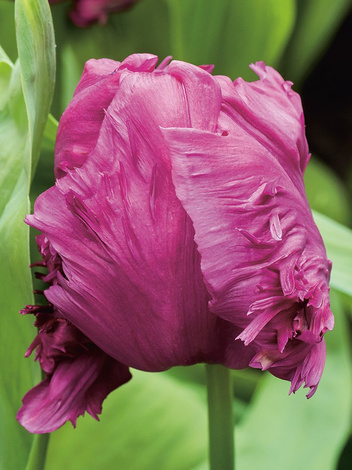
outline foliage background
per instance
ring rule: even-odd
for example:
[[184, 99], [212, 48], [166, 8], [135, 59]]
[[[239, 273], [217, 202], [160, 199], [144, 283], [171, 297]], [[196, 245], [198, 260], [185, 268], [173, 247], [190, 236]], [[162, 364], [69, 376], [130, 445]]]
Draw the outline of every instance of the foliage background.
[[[45, 0], [0, 1], [0, 127], [0, 320], [0, 470], [25, 469], [34, 440], [14, 419], [24, 392], [39, 380], [39, 372], [32, 359], [23, 360], [23, 356], [34, 335], [31, 319], [20, 317], [17, 312], [26, 304], [33, 301], [29, 265], [28, 229], [22, 221], [37, 195], [53, 184], [53, 153], [56, 127], [55, 120], [49, 120], [45, 128], [48, 112], [58, 119], [71, 98], [86, 59], [105, 57], [121, 60], [133, 52], [149, 52], [201, 64], [215, 63], [214, 73], [254, 80], [255, 76], [248, 68], [249, 63], [259, 60], [277, 68], [285, 78], [294, 81], [294, 90], [301, 92], [306, 115], [308, 138], [313, 156], [306, 173], [307, 194], [333, 263], [332, 305], [336, 320], [335, 330], [327, 335], [327, 364], [317, 394], [307, 402], [303, 391], [288, 397], [289, 384], [254, 370], [234, 371], [237, 462], [240, 470], [255, 469], [259, 462], [262, 470], [308, 468], [315, 470], [347, 470], [352, 460], [351, 415], [351, 356], [352, 236], [351, 232], [352, 164], [351, 152], [352, 94], [346, 67], [350, 58], [352, 42], [352, 2], [348, 0], [255, 0], [142, 0], [129, 11], [111, 16], [107, 24], [79, 30], [67, 18], [69, 3], [52, 6], [56, 45], [54, 49], [48, 5]], [[106, 468], [169, 470], [202, 470], [207, 468], [206, 396], [203, 366], [177, 368], [161, 374], [147, 374], [136, 371], [131, 382], [109, 396], [99, 424], [89, 417], [78, 419], [77, 430], [68, 424], [51, 435], [46, 464], [46, 470], [88, 468], [95, 470]], [[57, 70], [54, 90], [55, 48]]]

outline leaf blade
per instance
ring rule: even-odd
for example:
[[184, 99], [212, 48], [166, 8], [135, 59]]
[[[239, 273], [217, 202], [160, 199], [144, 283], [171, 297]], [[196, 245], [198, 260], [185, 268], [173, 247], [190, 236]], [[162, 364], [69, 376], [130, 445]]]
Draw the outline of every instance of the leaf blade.
[[244, 2], [235, 2], [231, 0], [219, 0], [215, 2], [211, 0], [166, 0], [169, 8], [171, 47], [171, 53], [175, 58], [198, 64], [215, 64], [215, 73], [228, 75], [234, 79], [240, 76], [245, 79], [253, 79], [254, 75], [249, 69], [249, 63], [262, 60], [273, 67], [277, 65], [292, 31], [295, 17], [295, 2], [288, 0], [271, 0], [264, 2], [260, 0], [251, 0]]
[[329, 259], [331, 259], [333, 264], [330, 283], [332, 287], [348, 295], [352, 296], [352, 230], [344, 226], [324, 215], [314, 211], [313, 213], [315, 221], [322, 235], [326, 248]]
[[17, 0], [15, 5], [16, 35], [19, 58], [21, 65], [23, 91], [27, 109], [32, 152], [32, 160], [31, 171], [34, 172], [39, 156], [40, 145], [50, 109], [54, 90], [56, 66], [55, 45], [55, 39], [50, 7], [48, 1]]
[[[99, 423], [88, 417], [78, 420], [77, 429], [73, 430], [70, 424], [53, 433], [50, 442], [47, 463], [47, 468], [51, 470], [66, 468], [77, 470], [87, 468], [98, 470], [102, 468], [125, 468], [131, 470], [153, 470], [158, 469], [169, 470], [192, 469], [207, 457], [207, 444], [206, 405], [205, 400], [188, 385], [183, 384], [165, 374], [155, 374], [133, 371], [133, 380], [111, 394], [104, 404], [104, 409]], [[90, 446], [84, 445], [92, 434], [98, 438], [90, 441]], [[106, 442], [112, 443], [107, 449]], [[143, 452], [135, 452], [142, 447]]]
[[[2, 80], [2, 90], [6, 98], [2, 102], [0, 108], [0, 165], [2, 170], [0, 174], [0, 255], [1, 262], [0, 279], [0, 309], [1, 319], [0, 340], [0, 381], [2, 385], [0, 389], [0, 440], [1, 444], [0, 467], [12, 470], [24, 468], [33, 438], [14, 419], [20, 404], [20, 397], [33, 383], [34, 365], [25, 363], [24, 358], [25, 346], [30, 344], [33, 328], [28, 320], [21, 318], [18, 312], [26, 303], [31, 303], [32, 297], [31, 276], [28, 268], [29, 262], [29, 251], [28, 246], [29, 232], [22, 220], [29, 209], [29, 186], [28, 169], [30, 161], [30, 150], [28, 144], [28, 129], [26, 125], [26, 112], [22, 95], [20, 71], [18, 66], [14, 67], [7, 61], [2, 63], [9, 71], [7, 87]], [[11, 110], [15, 102], [16, 116]], [[3, 66], [0, 73], [5, 71]]]
[[0, 167], [0, 258], [2, 263], [0, 273], [0, 307], [2, 326], [0, 333], [0, 355], [1, 365], [0, 378], [2, 385], [0, 389], [0, 434], [1, 438], [0, 467], [9, 470], [25, 468], [33, 441], [33, 437], [19, 425], [15, 418], [16, 413], [20, 405], [20, 397], [39, 380], [40, 374], [33, 360], [26, 362], [22, 356], [34, 337], [33, 319], [20, 317], [17, 312], [26, 305], [33, 302], [31, 273], [28, 267], [30, 263], [29, 248], [29, 229], [22, 220], [30, 210], [29, 195], [31, 176], [35, 167], [52, 97], [54, 61], [52, 26], [50, 22], [50, 11], [46, 0], [18, 0], [15, 5], [17, 25], [16, 30], [20, 60], [13, 66], [6, 54], [1, 49], [0, 54], [1, 65], [0, 70], [1, 87], [0, 92]]

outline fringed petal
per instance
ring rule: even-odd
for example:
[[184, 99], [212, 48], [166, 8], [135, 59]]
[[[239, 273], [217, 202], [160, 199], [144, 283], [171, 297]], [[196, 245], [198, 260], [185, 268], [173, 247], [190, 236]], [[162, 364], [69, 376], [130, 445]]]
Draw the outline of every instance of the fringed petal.
[[31, 433], [49, 433], [57, 429], [69, 419], [75, 427], [77, 418], [87, 412], [96, 419], [102, 410], [102, 402], [110, 392], [130, 380], [131, 376], [127, 367], [119, 363], [101, 351], [98, 350], [81, 354], [76, 358], [63, 361], [58, 363], [53, 373], [26, 394], [23, 399], [23, 405], [17, 415], [17, 420]]
[[[18, 412], [17, 418], [26, 429], [34, 433], [52, 432], [70, 419], [75, 426], [77, 417], [86, 411], [96, 418], [101, 411], [102, 402], [111, 391], [129, 380], [131, 376], [127, 366], [119, 363], [99, 349], [79, 330], [71, 323], [67, 321], [53, 305], [50, 303], [45, 305], [26, 306], [20, 313], [25, 314], [34, 314], [36, 318], [35, 325], [38, 330], [37, 335], [25, 354], [26, 358], [35, 350], [35, 360], [39, 361], [40, 365], [46, 376], [44, 380], [25, 395], [22, 408]], [[38, 235], [37, 240], [38, 247], [43, 259], [40, 265], [47, 268], [48, 274], [42, 278], [53, 287], [57, 286], [60, 278], [63, 277], [62, 259], [44, 235]]]
[[[167, 129], [163, 131], [171, 153], [173, 180], [177, 195], [193, 222], [195, 230], [195, 238], [201, 257], [201, 266], [211, 298], [210, 309], [219, 316], [244, 329], [238, 336], [247, 345], [252, 344], [262, 358], [264, 367], [270, 370], [291, 347], [310, 349], [320, 342], [325, 331], [333, 328], [333, 319], [329, 306], [328, 286], [330, 267], [321, 238], [313, 220], [303, 189], [302, 167], [292, 162], [302, 162], [297, 156], [303, 150], [290, 143], [292, 155], [283, 160], [286, 147], [280, 144], [289, 126], [284, 123], [275, 141], [275, 147], [267, 145], [264, 138], [258, 138], [258, 132], [267, 133], [261, 109], [256, 119], [252, 114], [258, 110], [239, 99], [245, 95], [239, 93], [236, 86], [219, 77], [219, 82], [226, 91], [222, 113], [228, 115], [219, 121], [220, 128], [214, 133], [191, 129]], [[260, 82], [253, 92], [256, 97], [260, 90], [267, 95], [263, 102], [263, 109], [280, 104], [283, 114], [287, 91], [277, 91], [270, 103], [269, 91], [280, 82], [278, 76], [270, 72], [272, 84], [268, 87]], [[295, 114], [297, 107], [296, 100], [287, 116], [287, 123], [294, 119], [297, 132], [302, 123]], [[295, 364], [293, 352], [290, 357], [291, 369], [300, 376], [300, 363]], [[297, 329], [297, 312], [302, 314], [304, 320]], [[272, 352], [268, 355], [259, 353], [268, 349]], [[242, 115], [236, 105], [244, 107]], [[243, 89], [247, 91], [247, 84], [243, 84]], [[231, 105], [231, 112], [225, 107]]]
[[304, 171], [309, 160], [308, 146], [305, 134], [305, 128], [303, 111], [300, 96], [291, 89], [292, 82], [285, 81], [277, 71], [261, 62], [250, 65], [252, 69], [261, 79], [257, 81], [247, 82], [240, 78], [236, 79], [233, 83], [228, 79], [223, 77], [218, 78], [221, 85], [223, 98], [222, 111], [219, 121], [220, 125], [226, 128], [227, 124], [231, 129], [231, 121], [235, 121], [247, 132], [270, 151], [274, 153], [284, 169], [291, 173], [291, 178], [302, 188], [303, 183], [298, 173]]

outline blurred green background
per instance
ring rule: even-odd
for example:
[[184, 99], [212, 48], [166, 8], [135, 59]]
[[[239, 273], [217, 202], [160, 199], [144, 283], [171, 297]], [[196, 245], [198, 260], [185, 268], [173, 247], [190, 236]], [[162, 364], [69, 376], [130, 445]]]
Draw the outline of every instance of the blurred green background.
[[[287, 79], [294, 81], [294, 89], [301, 93], [306, 117], [308, 139], [313, 156], [305, 175], [307, 194], [312, 208], [324, 216], [316, 215], [330, 257], [334, 263], [332, 283], [332, 305], [336, 320], [335, 330], [327, 335], [327, 365], [316, 396], [307, 402], [302, 391], [288, 398], [289, 384], [255, 370], [234, 371], [237, 461], [239, 470], [251, 470], [259, 465], [262, 470], [308, 468], [312, 470], [346, 470], [351, 468], [352, 457], [351, 420], [351, 354], [352, 238], [350, 229], [352, 220], [352, 96], [348, 68], [352, 44], [352, 1], [343, 0], [142, 0], [125, 13], [111, 15], [106, 25], [96, 25], [86, 29], [77, 28], [67, 18], [70, 2], [52, 6], [56, 43], [57, 73], [51, 113], [58, 120], [70, 100], [87, 58], [107, 57], [120, 61], [133, 52], [154, 52], [161, 59], [168, 55], [198, 64], [215, 63], [214, 73], [254, 80], [255, 76], [247, 65], [261, 59], [274, 67]], [[163, 374], [147, 374], [136, 371], [131, 382], [109, 396], [105, 403], [100, 424], [89, 417], [79, 419], [75, 431], [69, 423], [51, 435], [46, 466], [46, 470], [66, 470], [118, 468], [124, 470], [199, 470], [207, 468], [206, 390], [203, 365], [188, 368], [176, 368]], [[33, 368], [33, 359], [24, 360], [23, 355], [34, 334], [30, 319], [18, 318], [17, 311], [26, 303], [31, 303], [31, 283], [26, 266], [26, 233], [21, 223], [26, 210], [26, 195], [21, 195], [18, 180], [22, 174], [28, 190], [30, 182], [28, 159], [36, 158], [36, 153], [25, 148], [26, 135], [42, 136], [35, 126], [37, 116], [18, 122], [25, 113], [18, 72], [2, 57], [0, 77], [0, 161], [2, 174], [7, 157], [6, 169], [16, 175], [6, 196], [4, 188], [10, 185], [8, 177], [0, 176], [0, 196], [11, 201], [0, 217], [0, 235], [4, 236], [1, 253], [6, 273], [0, 279], [2, 324], [0, 332], [1, 369], [0, 416], [0, 470], [25, 469], [33, 438], [13, 419], [28, 385], [38, 382], [38, 370]], [[55, 129], [54, 124], [45, 134], [31, 190], [31, 204], [37, 195], [53, 184], [53, 153]], [[17, 52], [13, 2], [0, 0], [0, 44], [12, 62], [16, 62]], [[24, 96], [28, 108], [28, 102], [40, 92], [26, 89]], [[6, 258], [9, 247], [18, 251], [16, 261]], [[9, 128], [14, 134], [12, 148], [3, 145], [9, 138]], [[49, 90], [51, 81], [46, 74], [41, 90]], [[9, 217], [15, 213], [14, 226], [9, 229]], [[32, 59], [22, 55], [24, 66]], [[15, 158], [28, 154], [26, 162]], [[21, 165], [27, 168], [24, 176]]]

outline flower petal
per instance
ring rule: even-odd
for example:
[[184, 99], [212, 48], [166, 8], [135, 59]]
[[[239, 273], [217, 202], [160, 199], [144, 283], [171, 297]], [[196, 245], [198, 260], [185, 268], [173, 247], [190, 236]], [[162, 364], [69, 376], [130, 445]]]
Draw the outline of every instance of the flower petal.
[[[195, 238], [201, 257], [201, 267], [211, 296], [210, 309], [219, 316], [245, 329], [239, 336], [247, 345], [253, 342], [254, 348], [261, 350], [273, 344], [280, 357], [281, 350], [288, 348], [287, 342], [319, 342], [326, 329], [331, 329], [333, 324], [328, 297], [329, 264], [321, 238], [313, 220], [304, 192], [298, 190], [304, 185], [281, 165], [281, 158], [269, 151], [267, 147], [242, 128], [242, 123], [233, 120], [225, 133], [217, 134], [191, 129], [167, 129], [163, 131], [171, 152], [173, 180], [176, 188], [176, 193], [193, 222], [195, 229]], [[298, 332], [294, 325], [295, 314], [303, 308], [307, 321], [306, 329]], [[319, 307], [309, 306], [313, 299], [319, 299]], [[298, 364], [291, 362], [292, 370], [297, 370]], [[291, 330], [291, 335], [287, 335], [287, 324]], [[293, 282], [292, 288], [288, 287], [288, 282]], [[288, 288], [292, 292], [285, 296]], [[283, 287], [280, 279], [285, 279]], [[282, 270], [285, 274], [279, 277]]]
[[101, 412], [102, 402], [111, 391], [128, 381], [131, 377], [127, 367], [119, 363], [100, 351], [82, 354], [77, 358], [59, 363], [53, 374], [49, 376], [25, 395], [23, 399], [23, 405], [17, 415], [17, 420], [31, 433], [48, 433], [57, 429], [69, 419], [75, 427], [77, 417], [86, 411], [96, 419]]
[[[258, 297], [258, 287], [261, 283], [263, 271], [284, 257], [298, 255], [306, 244], [306, 232], [298, 230], [307, 222], [307, 228], [317, 241], [321, 241], [314, 224], [304, 194], [299, 193], [289, 177], [282, 169], [278, 160], [253, 138], [242, 132], [241, 128], [233, 123], [231, 131], [228, 135], [213, 134], [189, 129], [165, 129], [164, 133], [170, 147], [173, 167], [173, 179], [177, 194], [194, 223], [196, 233], [195, 238], [202, 257], [202, 270], [209, 285], [210, 292], [213, 298], [212, 306], [219, 314], [221, 301], [221, 315], [231, 322], [234, 316], [242, 318], [244, 313], [248, 311], [250, 299]], [[271, 223], [272, 217], [280, 218], [280, 234], [282, 238], [294, 238], [294, 242], [288, 247], [284, 245], [277, 235], [273, 237]], [[234, 312], [232, 302], [227, 304], [226, 298], [230, 291], [239, 304]], [[271, 287], [281, 287], [276, 279]]]
[[297, 165], [303, 173], [309, 159], [308, 146], [305, 134], [304, 116], [300, 96], [291, 89], [292, 82], [285, 81], [277, 71], [261, 62], [257, 62], [255, 65], [251, 65], [252, 70], [259, 75], [260, 80], [252, 82], [246, 82], [240, 78], [236, 79], [233, 83], [226, 77], [217, 77], [222, 89], [223, 102], [222, 111], [219, 123], [226, 129], [226, 122], [234, 120], [247, 132], [270, 151], [274, 153], [280, 161], [283, 168], [292, 173], [292, 177], [297, 184], [303, 184], [297, 176]]
[[292, 346], [283, 354], [279, 353], [273, 346], [260, 350], [250, 363], [251, 367], [258, 368], [265, 370], [269, 369], [272, 374], [280, 378], [291, 381], [290, 393], [295, 393], [303, 384], [311, 389], [306, 397], [309, 398], [315, 393], [322, 375], [325, 363], [326, 353], [326, 347], [325, 342], [323, 339], [321, 342], [307, 347], [304, 343]]
[[74, 97], [60, 119], [56, 143], [55, 156], [55, 173], [57, 178], [63, 176], [68, 170], [82, 165], [97, 142], [100, 128], [105, 116], [105, 111], [110, 104], [118, 89], [121, 75], [127, 69], [131, 71], [153, 71], [158, 60], [157, 56], [149, 54], [135, 54], [128, 57], [121, 63], [109, 59], [89, 60], [86, 64], [80, 81], [76, 89]]

